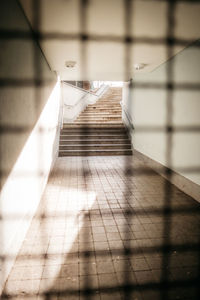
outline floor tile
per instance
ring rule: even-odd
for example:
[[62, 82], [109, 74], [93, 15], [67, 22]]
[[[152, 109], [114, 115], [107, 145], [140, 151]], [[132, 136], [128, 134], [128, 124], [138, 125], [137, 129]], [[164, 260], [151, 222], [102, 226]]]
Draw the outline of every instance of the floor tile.
[[[137, 156], [129, 157], [88, 157], [58, 158], [36, 213], [4, 289], [4, 294], [9, 295], [19, 300], [25, 299], [44, 300], [44, 297], [55, 300], [72, 299], [80, 300], [85, 299], [112, 300], [122, 299], [139, 300], [174, 299], [194, 300], [199, 299], [198, 289], [199, 285], [199, 265], [200, 205], [175, 187], [167, 184], [164, 178], [149, 170]], [[167, 280], [168, 285], [174, 286], [166, 290], [159, 287], [162, 280]], [[165, 186], [170, 187], [171, 199], [167, 199]], [[168, 215], [164, 214], [165, 204], [169, 205]], [[184, 282], [181, 289], [175, 284], [180, 281]], [[183, 210], [178, 213], [177, 209]], [[153, 283], [154, 289], [150, 288]], [[149, 288], [142, 288], [149, 285]]]

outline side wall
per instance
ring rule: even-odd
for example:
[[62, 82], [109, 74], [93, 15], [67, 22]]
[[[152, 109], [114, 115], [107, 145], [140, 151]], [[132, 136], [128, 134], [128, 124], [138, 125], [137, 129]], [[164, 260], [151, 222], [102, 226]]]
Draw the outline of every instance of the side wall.
[[21, 8], [16, 0], [2, 0], [0, 4], [0, 79], [1, 86], [0, 93], [0, 124], [1, 128], [0, 135], [0, 170], [1, 174], [0, 223], [0, 255], [2, 259], [0, 275], [0, 292], [8, 275], [25, 236], [40, 199], [52, 165], [58, 151], [58, 135], [60, 123], [60, 84], [57, 80], [55, 74], [50, 70], [49, 66], [38, 45], [33, 38], [32, 32]]
[[[172, 59], [161, 66], [151, 73], [138, 75], [133, 78], [133, 88], [128, 91], [128, 84], [124, 85], [123, 102], [125, 106], [132, 118], [135, 129], [132, 134], [133, 144], [135, 149], [164, 166], [168, 167], [197, 185], [200, 185], [200, 42], [196, 42], [178, 54]], [[167, 110], [171, 100], [172, 108], [170, 115], [171, 121], [167, 120]], [[171, 68], [172, 74], [168, 81], [168, 72]], [[167, 131], [167, 126], [173, 126], [172, 131]], [[172, 90], [167, 84], [171, 81], [172, 85]], [[169, 148], [169, 137], [171, 137], [171, 145]]]
[[62, 89], [63, 111], [63, 123], [73, 122], [86, 107], [86, 106], [90, 104], [94, 104], [98, 99], [102, 97], [104, 93], [110, 88], [106, 85], [102, 84], [99, 88], [95, 93], [88, 92], [78, 87], [74, 87], [73, 85], [62, 82]]

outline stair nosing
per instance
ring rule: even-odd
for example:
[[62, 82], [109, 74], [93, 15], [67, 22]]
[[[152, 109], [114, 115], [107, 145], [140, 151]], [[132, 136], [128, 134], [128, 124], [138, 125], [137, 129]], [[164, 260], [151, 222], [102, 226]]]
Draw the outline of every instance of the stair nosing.
[[113, 93], [111, 90], [94, 104], [89, 104], [79, 115], [74, 122], [64, 123], [60, 133], [59, 156], [87, 156], [93, 155], [97, 156], [102, 155], [132, 155], [132, 145], [129, 137], [127, 134], [127, 130], [122, 120], [122, 109], [120, 104], [122, 88]]
[[121, 145], [126, 146], [130, 146], [130, 142], [129, 144], [90, 144], [88, 145], [84, 144], [64, 145], [59, 145], [62, 147], [81, 147], [79, 146], [84, 147], [98, 147], [96, 146], [102, 147], [106, 147], [119, 146], [123, 146]]
[[133, 150], [131, 149], [103, 149], [105, 150], [93, 149], [95, 150], [90, 149], [86, 150], [88, 149], [81, 150], [81, 149], [79, 150], [59, 150], [59, 152], [105, 152], [103, 151], [108, 152], [115, 152], [124, 151], [129, 152]]
[[[70, 142], [75, 142], [78, 141], [76, 142], [80, 141], [80, 139], [75, 140], [73, 139], [71, 140], [62, 140], [63, 143], [63, 141]], [[118, 139], [118, 141], [130, 140], [127, 138], [125, 139]], [[103, 141], [110, 141], [111, 140], [112, 142], [112, 139], [103, 139]], [[88, 141], [88, 139], [84, 140], [82, 138], [81, 141]], [[90, 141], [97, 141], [97, 142], [100, 140], [91, 140], [93, 139], [89, 140]]]

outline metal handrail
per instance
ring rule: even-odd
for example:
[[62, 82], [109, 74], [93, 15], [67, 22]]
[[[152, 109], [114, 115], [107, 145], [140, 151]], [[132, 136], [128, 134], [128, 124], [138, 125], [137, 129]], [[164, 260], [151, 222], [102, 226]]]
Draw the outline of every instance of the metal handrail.
[[[84, 96], [83, 94], [74, 104], [68, 104], [63, 101], [63, 94], [62, 97], [62, 123], [61, 127], [63, 128], [64, 117], [64, 108], [71, 109], [75, 108], [77, 105], [82, 104], [81, 102], [83, 102], [83, 106], [84, 104], [84, 98], [89, 95], [96, 98], [97, 99], [93, 99], [92, 103], [94, 103], [104, 94], [108, 87], [107, 85], [103, 84], [96, 92], [97, 94], [90, 92], [84, 90], [78, 87], [76, 87], [72, 85], [65, 82], [61, 82], [63, 83], [69, 87], [75, 88], [84, 92]], [[88, 102], [86, 99], [85, 101]], [[88, 103], [87, 102], [86, 107]]]
[[80, 90], [86, 93], [91, 94], [95, 96], [96, 96], [96, 94], [90, 91], [88, 91], [79, 87], [68, 83], [64, 81], [62, 83], [64, 84], [72, 87]]
[[127, 109], [126, 110], [126, 106], [121, 102], [123, 101], [120, 101], [120, 104], [128, 120], [130, 129], [133, 130], [134, 130], [134, 126], [133, 123], [132, 118], [129, 113]]
[[[81, 88], [67, 83], [63, 81], [64, 84], [69, 86], [80, 90], [86, 94], [84, 95], [73, 104], [68, 104], [64, 103], [64, 106], [69, 107], [74, 107], [80, 102], [89, 94], [98, 98], [101, 96], [104, 91], [104, 89], [101, 94], [97, 95], [95, 93], [88, 91], [85, 90]], [[102, 85], [105, 86], [107, 85]], [[99, 88], [100, 89], [102, 86]]]
[[[86, 93], [85, 95], [84, 95], [73, 104], [68, 104], [64, 103], [64, 106], [69, 107], [74, 107], [82, 101], [87, 95]], [[94, 96], [98, 97], [95, 95], [94, 95]]]

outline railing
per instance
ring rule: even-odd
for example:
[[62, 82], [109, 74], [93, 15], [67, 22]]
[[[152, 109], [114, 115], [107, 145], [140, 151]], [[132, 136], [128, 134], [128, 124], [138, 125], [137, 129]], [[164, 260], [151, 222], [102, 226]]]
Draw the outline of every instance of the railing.
[[64, 81], [61, 83], [68, 86], [70, 86], [83, 92], [86, 93], [90, 94], [95, 95], [95, 93], [91, 91], [86, 90], [82, 88], [81, 88], [78, 86], [73, 85]]
[[96, 93], [90, 92], [92, 91], [87, 91], [79, 87], [63, 82], [62, 85], [62, 96], [63, 100], [62, 117], [62, 128], [64, 122], [73, 122], [77, 117], [85, 108], [88, 104], [93, 104], [106, 92], [109, 87], [105, 85], [103, 85], [98, 89]]
[[[122, 108], [122, 110], [124, 113], [126, 118], [125, 123], [126, 127], [131, 131], [134, 130], [134, 127], [132, 118], [128, 111], [126, 106], [124, 105], [122, 101], [121, 100], [120, 104]], [[128, 125], [126, 121], [126, 119], [128, 121]]]

